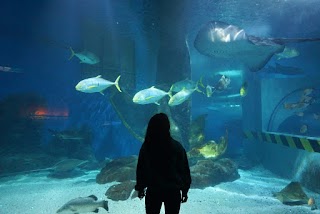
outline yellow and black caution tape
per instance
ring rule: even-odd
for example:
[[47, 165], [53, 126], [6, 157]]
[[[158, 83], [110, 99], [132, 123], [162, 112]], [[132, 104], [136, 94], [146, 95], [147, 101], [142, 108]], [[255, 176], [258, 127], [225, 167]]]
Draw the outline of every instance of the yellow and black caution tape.
[[288, 135], [280, 133], [270, 132], [260, 132], [248, 131], [244, 131], [244, 133], [245, 137], [251, 140], [257, 140], [261, 142], [265, 142], [277, 144], [297, 149], [300, 149], [305, 150], [309, 152], [316, 152], [320, 153], [320, 138], [315, 138], [302, 136], [292, 135]]

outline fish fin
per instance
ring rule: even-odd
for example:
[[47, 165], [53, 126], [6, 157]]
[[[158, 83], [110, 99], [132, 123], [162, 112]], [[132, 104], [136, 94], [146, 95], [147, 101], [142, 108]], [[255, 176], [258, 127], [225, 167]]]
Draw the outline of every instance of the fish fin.
[[96, 201], [99, 199], [94, 195], [90, 195], [87, 197], [89, 197], [95, 200]]
[[92, 212], [97, 213], [99, 212], [99, 211], [98, 207], [97, 209], [96, 209]]
[[119, 80], [121, 76], [120, 74], [115, 81], [114, 83], [119, 92], [122, 92], [119, 85]]
[[160, 103], [159, 102], [155, 102], [156, 105], [160, 105]]
[[68, 60], [71, 60], [75, 54], [74, 49], [73, 51], [72, 47], [69, 48], [71, 52], [71, 55]]
[[105, 200], [103, 204], [103, 208], [107, 211], [109, 211], [108, 205], [108, 201]]
[[202, 80], [203, 80], [203, 76], [201, 76], [197, 83], [197, 85], [199, 85], [204, 88], [205, 88], [205, 87]]
[[171, 99], [172, 95], [173, 97], [172, 93], [171, 88], [168, 93], [168, 95]]
[[94, 78], [101, 78], [101, 75], [99, 75]]
[[104, 97], [104, 95], [103, 91], [100, 91], [100, 95], [101, 93]]

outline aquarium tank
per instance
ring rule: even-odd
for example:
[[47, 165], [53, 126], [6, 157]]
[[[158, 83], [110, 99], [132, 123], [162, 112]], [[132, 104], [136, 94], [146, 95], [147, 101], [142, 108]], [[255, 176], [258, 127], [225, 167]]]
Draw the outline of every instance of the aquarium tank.
[[[320, 0], [77, 0], [46, 0], [23, 1], [1, 1], [0, 30], [0, 214], [24, 214], [80, 213], [145, 214], [145, 198], [140, 200], [135, 190], [137, 162], [150, 117], [158, 113], [164, 113], [169, 117], [171, 137], [180, 142], [186, 152], [192, 180], [187, 203], [181, 203], [180, 214], [227, 214], [320, 213]], [[160, 213], [166, 213], [163, 204]]]

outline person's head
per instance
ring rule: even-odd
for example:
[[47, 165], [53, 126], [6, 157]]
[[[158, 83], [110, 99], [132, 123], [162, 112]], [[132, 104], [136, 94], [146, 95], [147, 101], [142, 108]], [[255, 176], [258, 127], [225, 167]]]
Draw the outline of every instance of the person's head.
[[162, 141], [164, 141], [164, 143], [169, 141], [171, 137], [170, 132], [170, 122], [167, 115], [163, 113], [157, 113], [159, 114], [155, 114], [149, 121], [147, 129], [145, 138], [145, 142], [152, 143], [156, 143]]

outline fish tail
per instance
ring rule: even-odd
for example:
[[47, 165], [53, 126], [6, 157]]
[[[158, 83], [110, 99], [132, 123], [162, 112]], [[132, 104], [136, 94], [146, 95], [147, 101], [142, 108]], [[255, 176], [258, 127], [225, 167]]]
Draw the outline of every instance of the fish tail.
[[107, 211], [109, 211], [108, 205], [108, 201], [104, 200], [106, 201], [103, 201], [103, 208]]
[[121, 76], [120, 74], [115, 81], [115, 83], [114, 81], [115, 85], [119, 92], [122, 92], [119, 85], [119, 80]]
[[74, 49], [73, 51], [72, 47], [69, 48], [71, 52], [71, 55], [68, 60], [71, 60], [75, 54]]
[[203, 76], [201, 76], [197, 83], [197, 85], [199, 85], [204, 88], [205, 88], [205, 87], [202, 81], [203, 80]]

